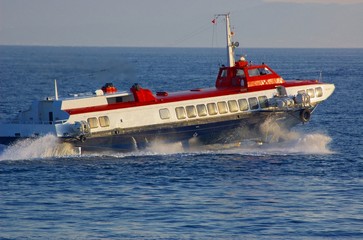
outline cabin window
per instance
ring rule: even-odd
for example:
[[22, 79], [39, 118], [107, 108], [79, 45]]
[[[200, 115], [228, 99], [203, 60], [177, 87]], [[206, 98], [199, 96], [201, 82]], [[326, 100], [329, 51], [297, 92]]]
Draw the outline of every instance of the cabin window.
[[243, 69], [237, 69], [236, 74], [237, 77], [245, 78], [245, 74]]
[[247, 111], [248, 109], [248, 104], [246, 99], [239, 99], [238, 102], [240, 111]]
[[99, 117], [99, 123], [101, 127], [109, 127], [110, 124], [109, 119], [107, 116], [103, 116]]
[[91, 117], [93, 118], [88, 118], [87, 121], [91, 129], [92, 128], [97, 128], [98, 126], [98, 121], [96, 117]]
[[323, 92], [321, 87], [316, 87], [318, 88], [315, 88], [316, 97], [322, 97], [323, 96]]
[[170, 113], [168, 109], [166, 108], [162, 108], [164, 109], [160, 109], [159, 112], [160, 118], [164, 120], [165, 119], [169, 119], [170, 117]]
[[257, 69], [250, 69], [249, 68], [248, 73], [250, 77], [256, 76], [259, 76], [260, 74], [259, 70]]
[[276, 89], [279, 97], [280, 96], [287, 96], [287, 92], [285, 87], [283, 86], [277, 86]]
[[228, 105], [230, 112], [236, 112], [238, 111], [238, 107], [237, 102], [236, 100], [230, 100], [229, 102], [228, 100]]
[[250, 77], [264, 75], [268, 75], [273, 73], [266, 67], [263, 68], [259, 68], [251, 69], [248, 70], [248, 73]]
[[111, 97], [107, 98], [108, 105], [109, 104], [111, 104], [125, 102], [129, 102], [134, 101], [134, 96], [132, 95], [126, 95], [124, 96]]
[[265, 75], [272, 74], [272, 72], [266, 67], [262, 68], [258, 68], [258, 69], [260, 73], [260, 75]]
[[200, 104], [196, 106], [198, 114], [199, 117], [206, 116], [207, 114], [207, 110], [205, 105], [204, 104]]
[[208, 103], [207, 106], [208, 111], [209, 115], [216, 115], [217, 113], [217, 108], [215, 103]]
[[252, 110], [258, 109], [259, 107], [258, 102], [256, 97], [252, 97], [254, 98], [250, 98], [248, 99], [250, 108]]
[[296, 93], [299, 94], [304, 95], [305, 94], [305, 90], [300, 90]]
[[220, 77], [227, 77], [227, 69], [223, 69], [225, 70], [222, 70]]
[[223, 101], [224, 102], [219, 102], [217, 103], [218, 109], [220, 114], [224, 114], [228, 112], [227, 103]]
[[267, 108], [268, 106], [268, 101], [266, 96], [260, 96], [258, 97], [259, 103], [261, 108]]
[[176, 109], [175, 107], [176, 114], [178, 119], [185, 119], [186, 117], [186, 113], [184, 107], [177, 107]]
[[123, 102], [123, 98], [121, 97], [109, 97], [111, 98], [107, 98], [107, 100], [108, 104], [112, 104], [116, 103]]
[[186, 106], [186, 110], [188, 118], [193, 118], [197, 116], [197, 114], [195, 106]]
[[312, 98], [316, 97], [315, 96], [314, 89], [308, 89], [307, 92], [308, 95]]

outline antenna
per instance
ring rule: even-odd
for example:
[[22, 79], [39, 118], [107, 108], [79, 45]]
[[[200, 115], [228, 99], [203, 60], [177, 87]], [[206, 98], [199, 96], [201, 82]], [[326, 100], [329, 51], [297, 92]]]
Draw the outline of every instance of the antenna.
[[58, 100], [58, 92], [57, 85], [57, 81], [55, 78], [54, 83], [55, 96], [55, 100]]

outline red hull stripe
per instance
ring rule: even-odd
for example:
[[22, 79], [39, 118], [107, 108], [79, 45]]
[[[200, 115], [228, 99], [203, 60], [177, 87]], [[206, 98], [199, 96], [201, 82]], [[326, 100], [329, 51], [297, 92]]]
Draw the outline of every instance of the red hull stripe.
[[[224, 96], [246, 92], [248, 90], [241, 88], [238, 87], [234, 88], [219, 89], [215, 88], [198, 89], [187, 91], [168, 93], [168, 96], [157, 96], [155, 101], [147, 102], [125, 102], [99, 106], [79, 108], [73, 109], [65, 109], [66, 112], [71, 115], [88, 113], [106, 111], [143, 106], [158, 104], [175, 102], [207, 98], [215, 97]], [[307, 80], [303, 81], [290, 81], [280, 84], [286, 87], [301, 86], [315, 84], [319, 82], [316, 80]], [[273, 89], [277, 86], [273, 85], [263, 85], [249, 88], [248, 93], [261, 91]]]

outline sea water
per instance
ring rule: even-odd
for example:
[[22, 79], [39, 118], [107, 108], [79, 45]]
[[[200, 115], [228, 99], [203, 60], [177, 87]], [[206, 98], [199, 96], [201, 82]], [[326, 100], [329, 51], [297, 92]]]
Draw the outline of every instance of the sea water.
[[[285, 141], [269, 144], [243, 143], [239, 145], [219, 145], [197, 148], [184, 149], [180, 143], [153, 143], [145, 150], [126, 153], [105, 151], [84, 155], [70, 145], [58, 143], [55, 137], [49, 135], [36, 139], [25, 140], [8, 147], [0, 146], [0, 239], [229, 239], [363, 239], [363, 122], [362, 118], [363, 108], [363, 49], [244, 49], [237, 52], [255, 63], [265, 62], [286, 79], [300, 78], [315, 79], [322, 77], [322, 81], [335, 84], [336, 89], [333, 95], [316, 109], [309, 123], [300, 125], [290, 131], [282, 131]], [[88, 93], [100, 88], [107, 82], [112, 82], [120, 90], [128, 90], [134, 82], [154, 91], [172, 91], [213, 86], [219, 65], [226, 63], [224, 49], [130, 48], [27, 47], [0, 46], [0, 121], [11, 121], [20, 110], [24, 110], [35, 100], [54, 95], [53, 79], [57, 79], [60, 98], [69, 94]]]

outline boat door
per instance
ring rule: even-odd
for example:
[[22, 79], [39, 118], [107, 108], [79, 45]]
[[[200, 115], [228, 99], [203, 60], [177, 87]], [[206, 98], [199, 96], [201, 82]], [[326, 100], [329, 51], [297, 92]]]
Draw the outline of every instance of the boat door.
[[40, 101], [38, 104], [38, 110], [39, 118], [39, 122], [45, 124], [52, 124], [54, 120], [54, 116], [53, 101], [45, 100], [44, 101]]
[[52, 124], [53, 122], [53, 112], [49, 112], [49, 124]]

